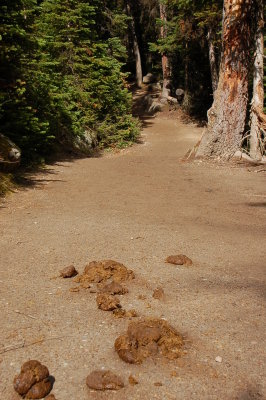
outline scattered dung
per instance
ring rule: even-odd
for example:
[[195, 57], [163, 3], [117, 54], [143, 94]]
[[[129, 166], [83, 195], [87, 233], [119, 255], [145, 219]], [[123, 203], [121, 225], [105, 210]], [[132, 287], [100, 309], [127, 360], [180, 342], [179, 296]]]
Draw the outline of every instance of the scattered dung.
[[118, 390], [124, 387], [124, 384], [121, 378], [110, 371], [98, 370], [96, 370], [89, 374], [86, 380], [86, 382], [87, 386], [91, 389], [98, 390]]
[[22, 365], [20, 374], [14, 378], [14, 390], [24, 398], [29, 399], [41, 399], [48, 395], [52, 389], [53, 384], [50, 376], [47, 367], [43, 365], [39, 362], [35, 360], [30, 360]]
[[71, 278], [77, 275], [78, 273], [74, 266], [73, 265], [69, 265], [71, 266], [66, 267], [62, 270], [60, 272], [60, 276], [64, 278]]
[[90, 286], [91, 283], [102, 283], [110, 281], [117, 282], [119, 283], [128, 280], [135, 278], [133, 271], [129, 270], [122, 264], [112, 260], [106, 260], [104, 261], [100, 261], [98, 262], [94, 261], [89, 263], [85, 268], [83, 274], [75, 278], [75, 282], [80, 283], [82, 287], [86, 288]]
[[112, 310], [115, 317], [120, 318], [131, 318], [138, 317], [138, 315], [136, 311], [134, 309], [130, 310], [127, 311], [121, 308], [119, 309]]
[[128, 293], [128, 289], [120, 284], [121, 283], [115, 282], [111, 282], [111, 283], [104, 286], [101, 290], [102, 293], [107, 293], [111, 295], [123, 295], [127, 293]]
[[133, 386], [139, 383], [138, 381], [134, 376], [130, 375], [128, 379], [130, 385], [134, 385]]
[[154, 386], [160, 387], [164, 385], [160, 382], [156, 382], [155, 381]]
[[182, 265], [191, 266], [193, 264], [191, 259], [189, 258], [185, 255], [179, 254], [181, 255], [173, 255], [166, 258], [165, 262], [168, 263], [176, 265]]
[[183, 344], [183, 337], [172, 327], [164, 320], [156, 319], [146, 319], [144, 320], [130, 323], [125, 334], [118, 337], [115, 342], [115, 349], [122, 360], [128, 363], [142, 363], [143, 360], [151, 356], [155, 356], [160, 354], [169, 359], [175, 359], [181, 356]]
[[165, 296], [164, 291], [162, 287], [159, 287], [155, 289], [152, 296], [154, 296], [152, 297], [159, 300], [163, 300]]
[[110, 295], [106, 293], [100, 293], [102, 294], [98, 294], [96, 300], [99, 309], [100, 309], [104, 311], [112, 311], [116, 309], [121, 308], [120, 301], [118, 297]]
[[146, 300], [147, 298], [147, 296], [145, 295], [140, 294], [138, 297], [139, 300]]
[[71, 292], [75, 292], [73, 293], [78, 292], [80, 291], [80, 288], [78, 287], [73, 287], [68, 290]]

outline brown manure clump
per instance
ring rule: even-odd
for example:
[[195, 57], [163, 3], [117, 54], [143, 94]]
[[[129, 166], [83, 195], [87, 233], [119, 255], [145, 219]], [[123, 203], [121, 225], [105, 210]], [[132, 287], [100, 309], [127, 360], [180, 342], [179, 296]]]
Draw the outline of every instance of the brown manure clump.
[[14, 390], [24, 398], [29, 399], [41, 399], [45, 397], [49, 394], [52, 389], [52, 381], [48, 371], [47, 367], [43, 365], [38, 361], [34, 360], [30, 360], [22, 365], [20, 374], [14, 378]]
[[173, 255], [166, 258], [165, 262], [168, 263], [176, 265], [180, 265], [191, 266], [193, 264], [191, 259], [189, 258], [185, 255], [180, 254], [178, 255]]
[[138, 317], [138, 313], [133, 309], [127, 311], [124, 309], [121, 308], [113, 310], [113, 315], [117, 318], [133, 318]]
[[104, 311], [112, 311], [116, 309], [121, 308], [120, 301], [116, 296], [113, 296], [106, 293], [100, 293], [102, 294], [98, 294], [96, 300], [99, 309], [100, 309]]
[[158, 300], [164, 300], [165, 296], [164, 291], [162, 287], [157, 287], [154, 291], [152, 296], [154, 296], [152, 297]]
[[112, 282], [104, 286], [101, 290], [101, 292], [110, 294], [111, 295], [123, 295], [127, 293], [128, 293], [128, 289], [120, 284], [121, 283], [116, 282]]
[[124, 387], [124, 384], [121, 378], [110, 371], [98, 370], [96, 370], [89, 374], [86, 380], [86, 382], [87, 386], [91, 389], [98, 390], [118, 390]]
[[184, 344], [182, 335], [180, 334], [164, 320], [156, 319], [146, 319], [144, 320], [130, 323], [126, 333], [118, 337], [115, 342], [115, 349], [122, 360], [128, 363], [142, 363], [143, 360], [151, 356], [155, 356], [160, 354], [169, 359], [175, 359], [181, 356], [181, 350]]
[[93, 261], [88, 264], [85, 268], [83, 274], [75, 278], [75, 282], [80, 283], [82, 287], [86, 288], [90, 287], [90, 283], [96, 283], [100, 284], [105, 282], [112, 281], [118, 283], [129, 280], [134, 278], [134, 272], [128, 269], [122, 264], [112, 260], [105, 260], [103, 261]]

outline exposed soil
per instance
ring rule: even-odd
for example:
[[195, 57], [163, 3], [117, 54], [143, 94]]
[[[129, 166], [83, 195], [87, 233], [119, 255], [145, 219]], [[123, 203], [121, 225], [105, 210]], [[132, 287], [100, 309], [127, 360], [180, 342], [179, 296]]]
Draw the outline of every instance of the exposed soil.
[[[232, 167], [198, 162], [184, 163], [182, 158], [201, 136], [202, 128], [182, 123], [175, 113], [163, 113], [155, 117], [143, 117], [144, 129], [141, 143], [119, 153], [107, 153], [102, 157], [58, 162], [45, 171], [28, 177], [29, 185], [22, 190], [7, 197], [0, 207], [0, 376], [0, 398], [6, 400], [20, 400], [13, 387], [13, 377], [19, 373], [21, 364], [30, 359], [38, 359], [50, 368], [56, 380], [52, 391], [58, 400], [103, 400], [149, 399], [172, 400], [252, 400], [265, 398], [266, 388], [264, 376], [265, 336], [265, 261], [266, 205], [265, 172], [256, 173], [259, 167], [239, 164]], [[63, 266], [74, 265], [80, 273], [91, 260], [104, 260], [113, 259], [133, 270], [136, 278], [127, 280], [125, 284], [130, 292], [119, 299], [124, 310], [135, 310], [141, 318], [164, 319], [187, 339], [184, 355], [174, 361], [162, 356], [148, 358], [141, 364], [129, 364], [120, 359], [114, 348], [115, 339], [127, 331], [129, 320], [98, 309], [95, 299], [99, 290], [98, 283], [103, 286], [114, 280], [112, 276], [102, 280], [101, 272], [87, 282], [90, 287], [87, 291], [72, 279], [58, 278], [58, 272]], [[119, 392], [90, 392], [86, 385], [86, 377], [91, 370], [111, 370], [123, 378], [125, 385]], [[165, 263], [165, 259], [172, 254], [184, 254], [194, 262], [190, 267]], [[158, 286], [166, 293], [165, 301], [159, 301], [151, 295]], [[138, 381], [138, 385], [131, 385], [128, 381], [130, 374]]]

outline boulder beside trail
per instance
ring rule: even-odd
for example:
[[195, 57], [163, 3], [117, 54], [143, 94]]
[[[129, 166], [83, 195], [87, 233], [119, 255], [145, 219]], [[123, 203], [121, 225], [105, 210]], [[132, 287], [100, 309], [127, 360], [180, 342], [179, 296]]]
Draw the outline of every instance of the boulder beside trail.
[[149, 73], [143, 77], [143, 83], [146, 84], [150, 84], [156, 82], [156, 76], [154, 74], [150, 73]]
[[13, 170], [18, 166], [19, 166], [21, 158], [21, 150], [8, 138], [2, 134], [0, 134], [0, 170], [5, 172], [9, 172]]

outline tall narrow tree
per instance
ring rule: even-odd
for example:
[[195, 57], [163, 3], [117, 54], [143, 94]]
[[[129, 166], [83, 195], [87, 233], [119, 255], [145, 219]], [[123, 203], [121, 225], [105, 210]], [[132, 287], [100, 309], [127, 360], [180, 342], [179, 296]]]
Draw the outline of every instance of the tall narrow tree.
[[215, 52], [214, 39], [213, 28], [211, 27], [209, 27], [207, 36], [209, 51], [209, 57], [211, 76], [212, 83], [213, 95], [217, 89], [218, 85], [218, 81], [219, 79], [217, 65]]
[[129, 17], [130, 15], [130, 29], [132, 37], [133, 43], [133, 49], [135, 58], [136, 70], [136, 83], [139, 88], [141, 87], [143, 78], [142, 67], [140, 50], [139, 46], [134, 17], [132, 10], [132, 7], [130, 3], [130, 0], [127, 0], [127, 12]]
[[[162, 66], [163, 82], [162, 95], [163, 97], [167, 97], [170, 95], [170, 91], [169, 87], [170, 83], [170, 69], [169, 60], [167, 55], [165, 51], [162, 54]], [[165, 3], [160, 3], [160, 21], [161, 19], [160, 35], [161, 39], [166, 39], [167, 35], [167, 25], [166, 27], [167, 21], [167, 14], [166, 7]]]
[[263, 82], [263, 50], [264, 46], [263, 29], [264, 25], [263, 4], [263, 0], [257, 0], [257, 13], [256, 24], [257, 28], [256, 31], [255, 52], [254, 69], [253, 76], [253, 97], [251, 105], [251, 115], [250, 146], [250, 155], [253, 159], [260, 160], [263, 154], [263, 144], [261, 138], [261, 120], [266, 119], [263, 115], [264, 89]]
[[248, 96], [248, 77], [250, 62], [250, 52], [252, 48], [252, 13], [254, 10], [254, 4], [253, 0], [224, 0], [223, 39], [223, 48], [221, 60], [218, 87], [215, 93], [213, 105], [208, 112], [208, 127], [202, 139], [196, 154], [197, 157], [218, 157], [224, 159], [230, 159], [238, 149], [240, 149], [245, 126]]

